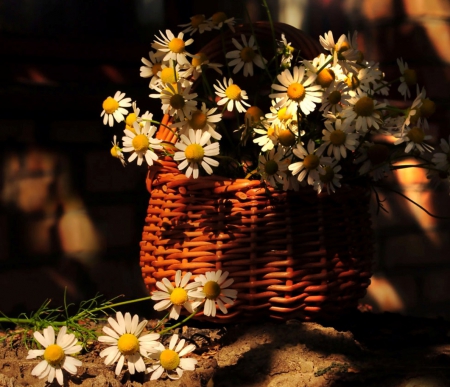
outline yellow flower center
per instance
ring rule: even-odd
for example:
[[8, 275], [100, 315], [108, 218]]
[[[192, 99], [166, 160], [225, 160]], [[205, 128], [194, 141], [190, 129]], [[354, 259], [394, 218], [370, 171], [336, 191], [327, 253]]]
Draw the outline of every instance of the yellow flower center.
[[270, 126], [267, 130], [267, 135], [268, 137], [273, 136], [275, 132], [275, 128], [274, 126]]
[[292, 114], [290, 113], [288, 113], [288, 111], [286, 107], [284, 107], [279, 110], [278, 109], [277, 115], [278, 119], [282, 121], [285, 120], [291, 119], [292, 118]]
[[319, 165], [319, 163], [320, 161], [318, 156], [313, 154], [305, 156], [303, 163], [303, 166], [308, 170], [312, 170], [316, 169]]
[[202, 161], [204, 154], [204, 150], [202, 146], [198, 144], [191, 144], [186, 147], [185, 152], [186, 159], [190, 162], [193, 162], [198, 163]]
[[360, 84], [360, 80], [354, 75], [350, 73], [346, 79], [345, 78], [345, 82], [350, 89], [353, 90], [357, 89], [358, 88]]
[[160, 353], [160, 363], [162, 367], [166, 370], [174, 370], [178, 367], [180, 363], [180, 359], [178, 353], [172, 350], [168, 349], [165, 350]]
[[335, 174], [332, 167], [330, 166], [325, 166], [325, 174], [320, 174], [319, 176], [320, 180], [324, 183], [328, 183], [332, 181], [334, 177]]
[[416, 127], [412, 127], [406, 136], [413, 142], [419, 144], [423, 143], [425, 135], [425, 134], [422, 128]]
[[305, 89], [303, 85], [298, 83], [293, 83], [288, 87], [287, 91], [287, 94], [290, 99], [299, 102], [303, 100], [306, 94]]
[[335, 105], [339, 103], [340, 103], [341, 99], [341, 94], [339, 91], [335, 90], [336, 91], [331, 92], [328, 97], [328, 101], [332, 104]]
[[335, 75], [333, 70], [325, 68], [321, 72], [317, 74], [316, 82], [321, 86], [324, 88], [328, 87], [334, 80], [335, 79]]
[[120, 148], [116, 145], [111, 148], [110, 152], [113, 157], [118, 158], [120, 157]]
[[156, 76], [159, 71], [161, 71], [162, 65], [161, 63], [155, 63], [152, 67], [152, 72], [153, 76]]
[[205, 294], [207, 299], [214, 300], [218, 298], [221, 292], [221, 289], [219, 285], [216, 281], [207, 281], [204, 286], [203, 291]]
[[374, 165], [378, 165], [386, 161], [389, 155], [389, 149], [386, 145], [380, 144], [374, 144], [368, 148], [367, 153], [368, 158], [371, 162]]
[[107, 114], [111, 114], [115, 112], [119, 107], [119, 103], [113, 98], [112, 97], [108, 97], [103, 103], [102, 106], [103, 108]]
[[125, 333], [119, 338], [118, 343], [117, 345], [120, 352], [124, 355], [132, 355], [139, 351], [139, 343], [138, 338], [134, 335], [133, 334]]
[[231, 84], [233, 85], [228, 86], [226, 90], [225, 91], [225, 95], [231, 100], [237, 100], [239, 99], [241, 94], [241, 90], [240, 87], [235, 84]]
[[181, 305], [185, 304], [188, 300], [188, 296], [186, 290], [182, 288], [174, 288], [174, 289], [170, 295], [170, 300], [172, 304], [181, 306]]
[[167, 67], [163, 69], [162, 68], [160, 78], [163, 83], [172, 83], [170, 84], [176, 83], [178, 78], [179, 78], [178, 75], [174, 69], [169, 67]]
[[56, 344], [51, 344], [45, 349], [43, 357], [51, 366], [57, 366], [61, 364], [65, 357], [65, 354], [61, 346], [60, 346]]
[[215, 25], [217, 25], [226, 21], [227, 19], [227, 17], [225, 13], [223, 12], [216, 12], [216, 13], [212, 15], [212, 20]]
[[132, 144], [135, 150], [138, 152], [148, 149], [149, 145], [149, 141], [146, 135], [142, 134], [138, 134], [140, 135], [135, 136], [132, 141]]
[[168, 47], [172, 52], [176, 53], [180, 53], [184, 52], [185, 47], [185, 43], [182, 39], [178, 38], [174, 38], [169, 42]]
[[371, 116], [374, 110], [374, 103], [372, 98], [366, 96], [359, 99], [354, 106], [354, 110], [358, 116], [362, 116], [366, 117]]
[[192, 66], [196, 67], [202, 65], [202, 63], [203, 63], [209, 59], [207, 55], [201, 52], [195, 55], [192, 60]]
[[405, 83], [409, 86], [414, 86], [416, 83], [417, 85], [417, 74], [415, 70], [411, 69], [406, 69], [403, 74], [405, 81]]
[[278, 135], [278, 139], [281, 145], [285, 146], [287, 146], [285, 147], [294, 145], [296, 141], [294, 133], [290, 130], [286, 129], [282, 130], [281, 130]]
[[422, 105], [420, 109], [420, 113], [422, 117], [427, 118], [429, 118], [436, 110], [436, 106], [434, 102], [427, 98], [427, 99], [422, 100]]
[[193, 28], [197, 28], [199, 25], [203, 23], [205, 19], [204, 15], [199, 14], [192, 17], [191, 18], [191, 24]]
[[132, 127], [134, 122], [137, 120], [137, 115], [133, 112], [128, 114], [125, 120], [126, 125]]
[[[338, 59], [341, 60], [345, 60], [345, 57], [341, 54], [346, 51], [350, 48], [350, 47], [349, 43], [345, 41], [343, 41], [338, 50]], [[337, 46], [335, 46], [335, 49], [337, 49]]]
[[240, 55], [241, 59], [245, 62], [249, 62], [253, 61], [253, 60], [256, 55], [255, 51], [250, 47], [245, 47], [241, 50]]
[[341, 130], [336, 130], [330, 133], [330, 143], [336, 146], [339, 146], [344, 144], [346, 139], [346, 133]]
[[207, 122], [207, 115], [205, 114], [200, 110], [196, 110], [196, 111], [192, 113], [191, 119], [188, 121], [190, 126], [194, 129], [202, 129], [206, 126]]
[[174, 94], [170, 99], [170, 105], [175, 109], [181, 109], [184, 107], [185, 103], [185, 101], [182, 95], [178, 94]]
[[261, 117], [265, 116], [263, 112], [259, 107], [255, 106], [250, 106], [252, 107], [248, 108], [245, 114], [245, 121], [247, 126], [250, 126], [256, 123], [260, 122]]
[[276, 161], [272, 160], [268, 160], [264, 166], [264, 170], [267, 175], [274, 175], [278, 170], [278, 165]]

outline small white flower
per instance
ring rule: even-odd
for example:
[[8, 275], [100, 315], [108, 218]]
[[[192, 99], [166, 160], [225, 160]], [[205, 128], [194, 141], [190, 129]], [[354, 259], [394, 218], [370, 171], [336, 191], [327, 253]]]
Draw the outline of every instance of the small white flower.
[[123, 152], [133, 152], [127, 161], [130, 162], [137, 158], [137, 164], [142, 165], [144, 158], [149, 166], [153, 165], [153, 162], [159, 158], [154, 151], [156, 149], [162, 149], [161, 140], [153, 138], [157, 128], [147, 121], [142, 127], [136, 120], [133, 124], [134, 133], [128, 129], [124, 130], [125, 135], [122, 139], [123, 143]]
[[329, 119], [324, 123], [326, 128], [322, 131], [323, 135], [322, 139], [324, 143], [320, 145], [317, 151], [318, 154], [322, 154], [327, 147], [327, 156], [332, 156], [333, 155], [336, 160], [347, 157], [347, 150], [354, 151], [358, 143], [359, 134], [353, 133], [351, 127], [347, 126], [345, 120], [344, 123], [341, 119], [337, 119], [333, 124]]
[[231, 278], [227, 279], [229, 272], [222, 272], [222, 270], [215, 271], [217, 272], [210, 271], [195, 278], [195, 280], [200, 282], [202, 286], [197, 290], [204, 295], [205, 299], [204, 309], [203, 311], [204, 315], [215, 317], [216, 315], [216, 303], [222, 313], [226, 314], [229, 312], [224, 304], [232, 305], [237, 296], [237, 290], [228, 288], [235, 280]]
[[337, 81], [333, 81], [327, 88], [324, 92], [322, 96], [322, 104], [319, 110], [324, 112], [324, 114], [331, 112], [332, 114], [336, 114], [342, 111], [345, 106], [346, 108], [349, 104], [350, 95], [348, 93], [348, 86], [343, 82]]
[[248, 98], [246, 91], [242, 90], [238, 85], [234, 84], [231, 78], [227, 81], [226, 76], [223, 79], [223, 84], [218, 80], [219, 87], [215, 84], [213, 85], [216, 90], [216, 95], [222, 98], [216, 104], [220, 106], [226, 104], [227, 110], [231, 112], [235, 106], [238, 112], [243, 113], [247, 110], [244, 105], [248, 107], [251, 105], [245, 102]]
[[158, 348], [157, 352], [150, 356], [154, 359], [158, 361], [147, 369], [147, 373], [152, 373], [150, 380], [158, 380], [164, 372], [165, 372], [170, 379], [178, 379], [182, 376], [184, 371], [191, 371], [195, 370], [195, 365], [197, 364], [197, 360], [192, 358], [182, 358], [195, 350], [195, 345], [191, 344], [185, 346], [185, 339], [181, 339], [178, 343], [179, 336], [175, 333], [171, 338], [169, 345], [167, 349], [162, 345]]
[[214, 63], [210, 62], [206, 54], [201, 52], [199, 52], [193, 56], [192, 60], [190, 65], [185, 65], [179, 74], [184, 78], [188, 80], [191, 76], [193, 81], [199, 78], [203, 71], [203, 68], [210, 68], [214, 70], [219, 74], [222, 75], [220, 67], [224, 66], [219, 63]]
[[277, 41], [278, 49], [278, 53], [281, 54], [281, 65], [286, 67], [287, 68], [291, 66], [291, 62], [293, 58], [293, 56], [294, 48], [292, 47], [290, 42], [288, 43], [284, 34], [282, 34], [281, 37], [281, 41]]
[[122, 93], [118, 90], [113, 97], [109, 97], [102, 103], [103, 110], [100, 117], [103, 117], [103, 124], [112, 127], [114, 123], [114, 120], [119, 123], [125, 119], [125, 115], [128, 114], [128, 110], [124, 108], [131, 106], [131, 98], [124, 98], [126, 93]]
[[404, 95], [404, 99], [410, 98], [411, 94], [409, 88], [411, 86], [417, 83], [417, 79], [416, 72], [408, 67], [408, 63], [404, 62], [402, 58], [398, 58], [397, 61], [401, 75], [400, 80], [400, 84], [398, 90], [403, 97]]
[[161, 62], [161, 58], [156, 56], [155, 52], [151, 51], [150, 50], [149, 55], [150, 61], [146, 58], [142, 57], [141, 60], [144, 65], [140, 67], [140, 76], [144, 78], [150, 78], [149, 88], [150, 88], [158, 82], [159, 78], [158, 74], [161, 70], [162, 63]]
[[408, 153], [412, 150], [417, 149], [421, 154], [427, 151], [430, 152], [435, 148], [423, 141], [432, 139], [432, 136], [428, 135], [425, 135], [424, 129], [418, 126], [415, 126], [411, 128], [406, 128], [405, 132], [393, 135], [398, 138], [394, 143], [394, 146], [406, 142], [405, 153]]
[[64, 380], [62, 368], [74, 376], [77, 372], [77, 367], [81, 366], [82, 362], [69, 355], [76, 354], [82, 350], [82, 346], [77, 344], [78, 341], [74, 334], [66, 334], [67, 330], [66, 326], [61, 327], [55, 342], [55, 332], [53, 326], [49, 326], [43, 330], [43, 334], [37, 331], [33, 333], [35, 339], [46, 349], [38, 350], [29, 350], [26, 359], [33, 359], [42, 356], [45, 358], [39, 364], [35, 366], [31, 372], [32, 376], [36, 376], [40, 379], [47, 378], [48, 383], [52, 383], [55, 377], [62, 387]]
[[263, 69], [264, 65], [267, 61], [263, 58], [257, 53], [257, 47], [255, 41], [254, 35], [251, 35], [248, 41], [244, 34], [242, 34], [241, 37], [243, 43], [242, 45], [234, 38], [232, 38], [232, 41], [237, 50], [231, 51], [226, 54], [226, 58], [233, 59], [227, 64], [231, 67], [235, 66], [233, 70], [233, 74], [238, 73], [243, 67], [243, 73], [246, 78], [248, 75], [253, 76], [253, 64]]
[[440, 143], [440, 147], [443, 152], [437, 152], [433, 155], [432, 159], [432, 163], [434, 163], [435, 164], [437, 169], [447, 172], [450, 168], [450, 135], [449, 138], [449, 142], [442, 138], [441, 139]]
[[328, 194], [336, 192], [336, 188], [341, 187], [340, 179], [342, 179], [342, 175], [338, 173], [342, 168], [339, 164], [338, 166], [336, 160], [333, 164], [324, 166], [324, 173], [319, 174], [319, 180], [314, 183], [314, 189], [320, 194], [325, 185]]
[[180, 32], [176, 38], [170, 30], [166, 30], [166, 35], [160, 31], [161, 37], [156, 36], [156, 40], [152, 44], [152, 48], [156, 49], [157, 51], [156, 55], [159, 57], [163, 57], [163, 62], [174, 61], [181, 65], [189, 63], [186, 56], [193, 56], [186, 51], [185, 47], [193, 43], [195, 41], [191, 38], [186, 41], [183, 40], [184, 34], [183, 32]]
[[113, 146], [110, 151], [111, 155], [116, 158], [118, 158], [121, 162], [124, 167], [126, 164], [122, 150], [119, 146], [116, 140], [116, 135], [114, 135], [113, 138], [112, 144]]
[[99, 357], [106, 357], [105, 364], [108, 366], [116, 362], [115, 374], [119, 375], [126, 360], [130, 374], [137, 372], [144, 372], [146, 368], [143, 358], [156, 351], [160, 344], [157, 340], [161, 336], [157, 333], [151, 333], [141, 336], [143, 330], [147, 323], [147, 320], [142, 320], [139, 324], [139, 315], [134, 315], [132, 319], [130, 313], [126, 313], [124, 317], [121, 312], [116, 312], [116, 320], [111, 317], [108, 318], [108, 322], [112, 328], [104, 326], [102, 330], [108, 336], [99, 336], [98, 341], [109, 345], [109, 347], [101, 351]]
[[267, 181], [272, 187], [276, 188], [280, 185], [283, 185], [284, 181], [287, 177], [286, 172], [288, 165], [283, 161], [284, 153], [283, 147], [279, 146], [277, 151], [274, 147], [270, 152], [267, 152], [259, 155], [259, 170], [263, 181]]
[[209, 19], [207, 19], [211, 22], [214, 29], [220, 29], [226, 24], [234, 34], [235, 31], [234, 27], [235, 21], [234, 17], [228, 18], [224, 12], [217, 12]]
[[183, 277], [180, 270], [178, 270], [175, 275], [175, 286], [173, 286], [167, 278], [163, 278], [161, 282], [157, 281], [156, 286], [161, 291], [154, 291], [152, 294], [152, 300], [159, 301], [154, 307], [155, 310], [160, 311], [171, 308], [169, 318], [175, 319], [175, 320], [179, 318], [181, 312], [181, 308], [184, 307], [189, 313], [193, 313], [196, 308], [200, 305], [201, 301], [193, 301], [202, 296], [197, 291], [197, 290], [201, 284], [197, 282], [188, 283], [193, 273], [188, 272]]
[[189, 23], [178, 25], [180, 27], [187, 27], [181, 32], [185, 33], [190, 32], [190, 36], [192, 36], [195, 32], [199, 31], [200, 35], [201, 34], [206, 31], [211, 31], [212, 27], [211, 23], [204, 18], [206, 17], [202, 14], [199, 14], [192, 16]]

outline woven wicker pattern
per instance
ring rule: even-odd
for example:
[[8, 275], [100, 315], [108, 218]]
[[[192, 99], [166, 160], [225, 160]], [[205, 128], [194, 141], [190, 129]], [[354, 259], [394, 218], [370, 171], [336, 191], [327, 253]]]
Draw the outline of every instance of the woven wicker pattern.
[[218, 269], [228, 270], [235, 283], [230, 287], [238, 290], [238, 299], [226, 315], [219, 314], [213, 319], [200, 314], [196, 317], [213, 321], [230, 322], [254, 320], [263, 316], [279, 319], [298, 318], [306, 320], [314, 320], [331, 317], [345, 309], [355, 307], [370, 282], [373, 249], [367, 190], [357, 188], [343, 188], [333, 195], [319, 194], [309, 188], [301, 192], [285, 192], [271, 191], [269, 196], [259, 181], [233, 180], [212, 176], [189, 179], [179, 172], [175, 163], [163, 160], [159, 165], [150, 168], [146, 184], [151, 194], [144, 228], [140, 262], [145, 283], [150, 292], [156, 289], [155, 283], [165, 277], [173, 281], [176, 270], [189, 271], [195, 275]]

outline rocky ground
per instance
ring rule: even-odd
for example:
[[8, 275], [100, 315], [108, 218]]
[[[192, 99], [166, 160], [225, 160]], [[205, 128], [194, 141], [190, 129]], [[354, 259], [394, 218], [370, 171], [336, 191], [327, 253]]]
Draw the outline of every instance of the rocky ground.
[[[79, 356], [83, 363], [76, 376], [68, 378], [65, 373], [66, 387], [148, 387], [152, 386], [191, 387], [324, 387], [356, 386], [373, 387], [450, 387], [450, 322], [442, 319], [422, 319], [386, 313], [380, 314], [359, 311], [335, 321], [324, 323], [307, 323], [295, 320], [280, 323], [272, 321], [221, 327], [194, 322], [179, 330], [179, 334], [198, 345], [193, 356], [198, 359], [198, 366], [194, 372], [186, 372], [179, 381], [164, 379], [149, 382], [149, 375], [140, 374], [131, 376], [125, 370], [116, 378], [113, 367], [106, 367], [98, 355], [102, 347], [93, 342], [90, 351]], [[31, 371], [39, 360], [26, 360], [27, 349], [20, 340], [0, 344], [0, 387], [49, 386], [46, 382], [31, 376]]]

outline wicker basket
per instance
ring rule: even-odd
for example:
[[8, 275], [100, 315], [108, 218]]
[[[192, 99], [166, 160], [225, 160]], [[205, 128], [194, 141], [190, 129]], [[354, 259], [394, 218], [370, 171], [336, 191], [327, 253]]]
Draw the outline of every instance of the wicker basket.
[[176, 163], [162, 160], [158, 165], [150, 168], [147, 179], [147, 186], [151, 194], [143, 234], [140, 263], [145, 284], [150, 292], [156, 289], [155, 283], [165, 277], [173, 281], [176, 270], [188, 271], [199, 274], [220, 269], [229, 272], [234, 281], [232, 287], [238, 290], [238, 299], [226, 315], [218, 314], [215, 319], [207, 318], [200, 313], [198, 317], [213, 321], [232, 322], [259, 319], [262, 315], [278, 319], [298, 318], [308, 320], [330, 318], [346, 309], [355, 307], [370, 282], [373, 250], [371, 224], [368, 208], [369, 192], [361, 187], [343, 187], [334, 195], [319, 194], [308, 188], [300, 192], [284, 192], [272, 191], [269, 196], [266, 189], [259, 181], [233, 180], [212, 176], [190, 179], [178, 171]]

